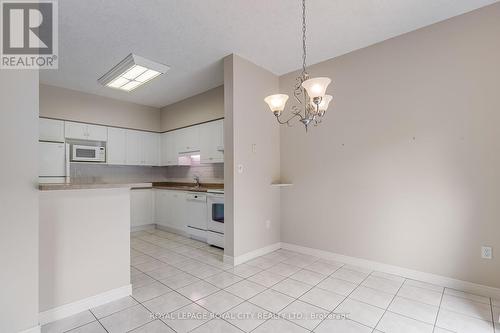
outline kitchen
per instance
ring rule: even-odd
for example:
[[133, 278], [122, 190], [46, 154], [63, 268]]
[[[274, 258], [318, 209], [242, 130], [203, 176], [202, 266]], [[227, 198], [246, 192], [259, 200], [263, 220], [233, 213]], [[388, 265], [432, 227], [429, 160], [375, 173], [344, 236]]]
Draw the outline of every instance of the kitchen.
[[[95, 163], [94, 170], [98, 175], [100, 165], [123, 166], [167, 167], [172, 166], [197, 167], [202, 173], [204, 164], [222, 164], [224, 160], [223, 151], [223, 120], [218, 120], [163, 133], [156, 133], [43, 118], [40, 118], [40, 181], [44, 183], [59, 182], [71, 184], [65, 187], [83, 183], [81, 174], [78, 174], [79, 163]], [[135, 188], [131, 196], [131, 230], [135, 231], [150, 227], [160, 226], [205, 241], [209, 244], [223, 248], [223, 227], [218, 226], [223, 222], [223, 183], [214, 183], [200, 184], [200, 175], [193, 175], [194, 183], [164, 182], [153, 182], [152, 188]], [[72, 165], [78, 175], [74, 179], [70, 176]], [[212, 219], [206, 219], [213, 211], [215, 215]], [[213, 167], [221, 170], [222, 165]], [[42, 190], [50, 185], [42, 185]]]
[[[155, 244], [155, 231], [175, 238], [184, 245], [188, 244], [205, 256], [204, 261], [223, 267], [224, 241], [224, 130], [223, 87], [218, 87], [173, 105], [171, 110], [153, 110], [154, 121], [149, 124], [160, 124], [162, 114], [168, 117], [172, 112], [183, 117], [168, 123], [179, 128], [162, 131], [152, 126], [145, 130], [143, 125], [150, 114], [134, 104], [52, 86], [40, 85], [41, 115], [39, 121], [40, 241], [41, 285], [44, 291], [41, 295], [41, 322], [46, 323], [59, 319], [66, 314], [65, 304], [97, 295], [105, 298], [105, 302], [125, 297], [135, 292], [131, 288], [143, 287], [130, 272], [130, 260], [134, 265], [138, 254], [131, 247], [134, 242], [149, 241]], [[129, 123], [119, 122], [106, 122], [106, 113], [121, 112], [127, 107], [131, 108], [133, 115]], [[98, 118], [82, 118], [78, 115], [88, 116], [87, 109], [103, 108]], [[186, 118], [190, 112], [178, 112], [188, 104], [198, 122]], [[105, 272], [109, 281], [95, 281], [94, 272]], [[87, 286], [82, 292], [74, 293], [74, 282]], [[88, 247], [89, 242], [93, 244], [94, 255], [80, 249]], [[92, 300], [89, 304], [101, 304], [102, 300]], [[80, 108], [85, 111], [77, 114], [75, 110]], [[116, 241], [108, 243], [110, 237]]]

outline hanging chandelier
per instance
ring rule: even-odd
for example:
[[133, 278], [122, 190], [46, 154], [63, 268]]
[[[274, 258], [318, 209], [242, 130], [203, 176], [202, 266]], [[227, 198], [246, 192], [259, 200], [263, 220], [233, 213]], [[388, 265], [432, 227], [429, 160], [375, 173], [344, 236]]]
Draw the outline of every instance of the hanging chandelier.
[[296, 118], [304, 125], [307, 133], [308, 127], [311, 123], [315, 125], [321, 123], [323, 117], [333, 97], [330, 95], [326, 95], [326, 90], [331, 81], [329, 77], [322, 77], [310, 78], [306, 70], [306, 11], [305, 0], [302, 0], [302, 45], [303, 49], [302, 62], [302, 70], [300, 76], [297, 77], [293, 95], [298, 104], [291, 107], [291, 111], [292, 115], [287, 120], [283, 120], [281, 116], [289, 96], [285, 94], [278, 94], [267, 96], [264, 100], [274, 114], [279, 124], [284, 124], [291, 126], [290, 121]]

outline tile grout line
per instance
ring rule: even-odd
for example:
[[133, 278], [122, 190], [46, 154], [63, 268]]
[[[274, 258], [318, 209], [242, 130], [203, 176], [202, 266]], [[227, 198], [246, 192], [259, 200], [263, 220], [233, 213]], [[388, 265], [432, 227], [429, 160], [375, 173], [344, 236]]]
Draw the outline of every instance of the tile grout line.
[[[370, 276], [372, 276], [373, 271], [372, 271], [350, 292], [349, 292], [335, 308], [327, 314], [327, 317], [334, 313], [334, 312], [341, 304], [345, 302], [346, 298], [347, 300], [351, 294], [361, 286], [363, 282], [367, 280]], [[326, 322], [326, 318], [322, 320], [313, 328], [312, 332], [313, 331], [319, 327], [325, 320]], [[369, 327], [369, 326], [362, 324], [363, 325], [367, 327]], [[373, 333], [373, 328], [372, 331]]]
[[389, 308], [393, 302], [400, 290], [407, 280], [405, 277], [403, 282], [398, 289], [393, 297], [391, 301], [388, 305], [384, 312], [374, 327], [372, 331], [373, 332], [374, 332], [387, 312]]
[[492, 318], [493, 328], [493, 332], [495, 333], [496, 331], [497, 324], [496, 324], [497, 322], [495, 321], [493, 307], [493, 302], [491, 297], [489, 298], [490, 302], [490, 306]]
[[435, 332], [438, 319], [440, 311], [441, 311], [441, 306], [444, 296], [445, 289], [444, 287], [441, 294], [440, 303], [439, 301], [438, 311], [436, 315], [435, 321], [434, 322], [433, 333]]
[[[252, 275], [245, 279], [250, 282], [255, 283], [262, 286], [266, 288], [245, 301], [259, 308], [260, 308], [269, 313], [279, 316], [279, 313], [275, 313], [266, 309], [265, 309], [258, 305], [251, 302], [249, 300], [269, 290], [273, 291], [294, 299], [294, 300], [281, 309], [279, 310], [281, 311], [299, 299], [286, 294], [271, 288], [283, 281], [290, 278], [291, 275], [287, 277], [275, 273], [269, 272], [270, 273], [284, 278], [269, 287], [264, 286], [256, 282], [247, 279], [268, 270], [273, 267], [272, 265], [270, 268], [264, 269], [257, 273]], [[299, 296], [300, 298], [306, 293], [315, 287], [325, 279], [329, 277], [328, 275], [315, 285], [314, 285], [308, 290]], [[274, 319], [269, 319], [264, 321], [254, 328], [251, 332], [255, 330], [259, 327], [263, 325], [267, 322]], [[300, 255], [295, 255], [291, 257], [277, 262], [274, 266], [294, 257], [299, 256]], [[297, 266], [291, 265], [292, 266], [300, 268], [297, 272], [293, 273], [292, 275], [297, 273], [302, 270], [304, 270], [306, 266], [301, 267]], [[301, 328], [303, 327], [285, 318], [281, 318]], [[301, 281], [295, 280], [294, 281], [303, 282], [301, 283], [308, 284]], [[316, 259], [313, 263], [319, 261], [319, 257], [317, 261]], [[307, 304], [315, 306], [315, 305], [305, 302]], [[255, 266], [249, 265], [261, 269], [260, 267]]]
[[90, 310], [89, 310], [99, 324], [107, 333], [109, 333], [109, 332], [99, 320], [99, 318], [97, 318], [97, 316]]

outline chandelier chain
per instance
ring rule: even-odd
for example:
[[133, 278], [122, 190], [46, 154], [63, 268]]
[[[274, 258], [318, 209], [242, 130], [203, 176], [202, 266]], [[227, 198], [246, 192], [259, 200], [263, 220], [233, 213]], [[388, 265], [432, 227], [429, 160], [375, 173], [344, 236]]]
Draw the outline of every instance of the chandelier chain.
[[[269, 106], [274, 114], [278, 123], [291, 126], [291, 121], [296, 118], [304, 125], [307, 132], [309, 124], [316, 126], [321, 123], [324, 115], [332, 96], [325, 94], [326, 89], [331, 81], [328, 77], [310, 78], [307, 72], [307, 41], [306, 37], [307, 33], [306, 18], [306, 0], [301, 0], [302, 6], [302, 46], [303, 50], [302, 59], [302, 73], [297, 77], [293, 92], [293, 96], [298, 104], [291, 106], [291, 115], [286, 120], [282, 118], [282, 111], [284, 111], [286, 102], [289, 96], [284, 94], [277, 94], [266, 97], [265, 101]], [[312, 94], [313, 98], [310, 98], [310, 91], [307, 89], [313, 89]], [[318, 94], [318, 90], [323, 92]]]
[[306, 50], [306, 7], [305, 0], [302, 0], [302, 36], [303, 52], [302, 61], [303, 59], [302, 68], [302, 74], [304, 75], [306, 72], [306, 59], [307, 55]]

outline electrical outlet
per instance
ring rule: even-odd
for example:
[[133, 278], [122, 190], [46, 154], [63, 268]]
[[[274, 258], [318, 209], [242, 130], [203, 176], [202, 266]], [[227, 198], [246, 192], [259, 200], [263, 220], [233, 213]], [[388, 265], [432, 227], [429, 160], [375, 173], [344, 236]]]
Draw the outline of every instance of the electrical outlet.
[[270, 220], [266, 220], [265, 225], [266, 223], [266, 229], [270, 229], [271, 223], [271, 221]]
[[252, 153], [256, 153], [257, 151], [257, 145], [256, 144], [252, 144]]
[[484, 246], [482, 246], [481, 249], [481, 258], [486, 259], [492, 259], [492, 247]]

